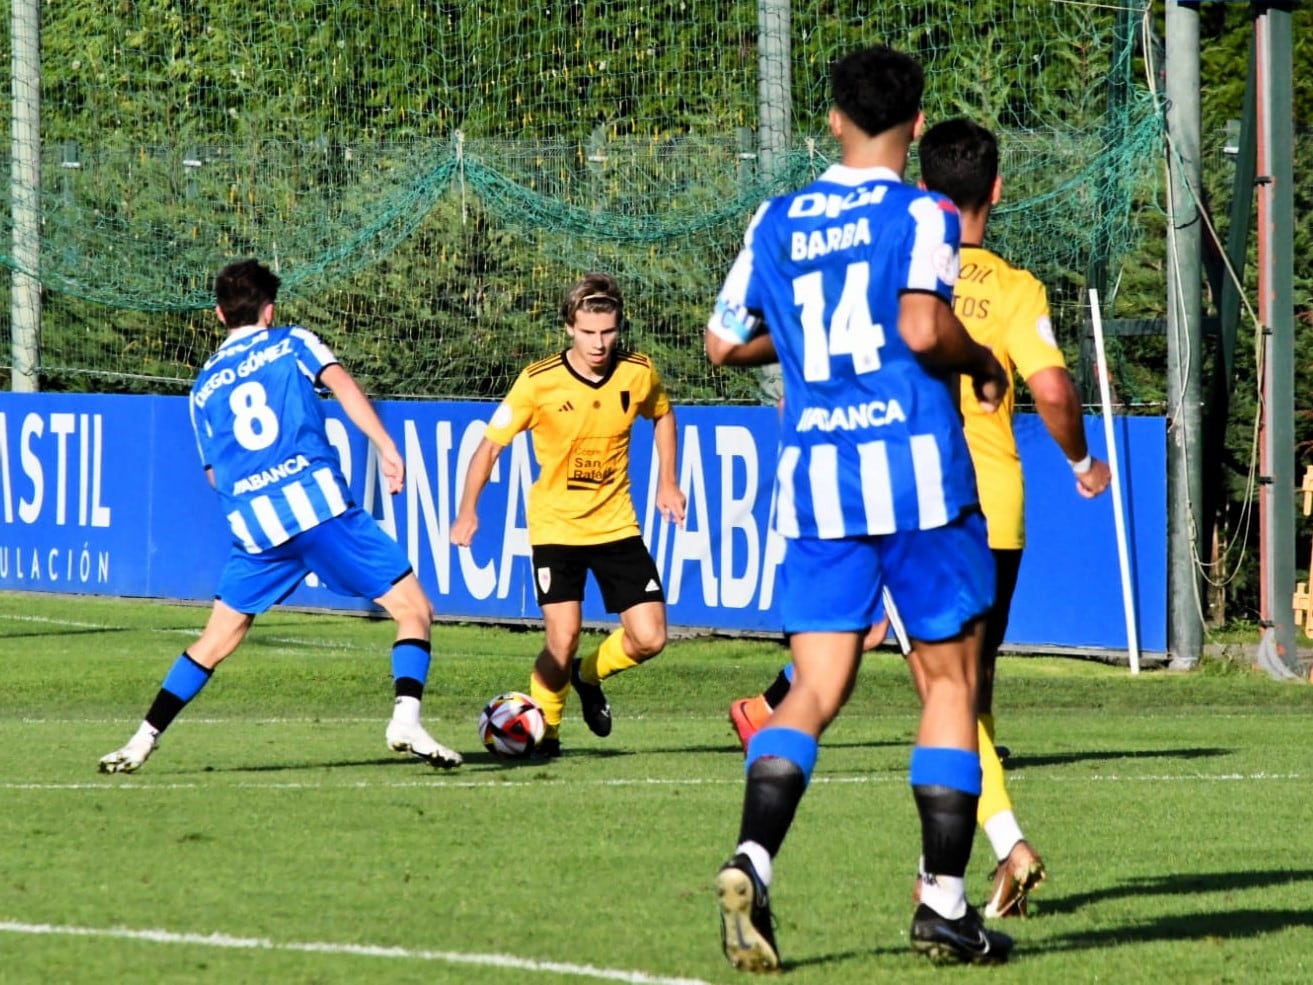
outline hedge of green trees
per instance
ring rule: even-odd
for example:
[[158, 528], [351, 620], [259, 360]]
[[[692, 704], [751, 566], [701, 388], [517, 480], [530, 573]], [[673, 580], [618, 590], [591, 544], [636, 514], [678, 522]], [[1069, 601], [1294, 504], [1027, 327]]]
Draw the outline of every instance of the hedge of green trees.
[[[1108, 222], [1116, 316], [1162, 317], [1166, 298], [1159, 149], [1119, 143], [1144, 113], [1146, 73], [1161, 65], [1162, 10], [1152, 8], [1150, 23], [1094, 5], [1012, 0], [855, 5], [809, 0], [792, 4], [792, 145], [770, 174], [748, 159], [757, 127], [758, 13], [756, 0], [567, 1], [533, 5], [392, 0], [211, 0], [67, 0], [42, 6], [45, 300], [42, 384], [45, 388], [180, 392], [219, 336], [209, 310], [208, 279], [224, 259], [253, 254], [278, 261], [286, 279], [284, 314], [319, 329], [378, 396], [498, 397], [521, 365], [562, 342], [554, 314], [559, 290], [585, 268], [613, 269], [630, 289], [631, 343], [654, 354], [680, 401], [759, 400], [755, 377], [707, 368], [699, 342], [708, 304], [760, 196], [814, 172], [827, 161], [825, 71], [834, 56], [859, 44], [883, 40], [919, 54], [928, 67], [930, 120], [966, 112], [1003, 133], [1009, 180], [992, 245], [1043, 274], [1051, 290], [1061, 341], [1076, 360], [1092, 228]], [[1222, 142], [1241, 105], [1252, 12], [1249, 4], [1200, 5], [1205, 192], [1223, 238], [1233, 191]], [[1296, 151], [1297, 453], [1305, 463], [1313, 450], [1313, 273], [1307, 116], [1313, 100], [1313, 12], [1294, 5]], [[1242, 330], [1225, 455], [1226, 496], [1215, 520], [1228, 584], [1213, 610], [1241, 616], [1256, 607], [1252, 556], [1232, 564], [1254, 537], [1245, 522], [1256, 385], [1253, 349]], [[1166, 387], [1166, 342], [1155, 337], [1111, 339], [1119, 395], [1128, 403], [1161, 413]], [[0, 36], [0, 89], [10, 91], [10, 38]], [[1127, 83], [1121, 122], [1109, 115], [1110, 84]], [[8, 354], [8, 284], [0, 284], [0, 338]], [[73, 153], [80, 168], [59, 167]]]

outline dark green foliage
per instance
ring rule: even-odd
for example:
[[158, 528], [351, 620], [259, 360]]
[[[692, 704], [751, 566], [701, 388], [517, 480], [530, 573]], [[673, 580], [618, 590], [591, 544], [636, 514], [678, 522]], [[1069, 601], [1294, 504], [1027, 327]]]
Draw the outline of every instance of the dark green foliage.
[[[676, 401], [760, 401], [754, 374], [711, 369], [702, 354], [702, 329], [714, 294], [760, 198], [819, 173], [834, 155], [826, 124], [830, 63], [856, 45], [885, 42], [917, 54], [926, 65], [928, 121], [969, 114], [1001, 132], [1005, 194], [991, 226], [990, 245], [1047, 283], [1058, 337], [1074, 366], [1085, 329], [1089, 271], [1106, 265], [1108, 317], [1163, 317], [1166, 275], [1161, 119], [1146, 74], [1160, 84], [1163, 14], [1046, 0], [990, 0], [858, 5], [819, 0], [790, 3], [789, 149], [767, 175], [758, 162], [760, 24], [757, 0], [658, 0], [640, 4], [587, 0], [531, 4], [340, 0], [169, 2], [163, 0], [67, 0], [42, 6], [42, 388], [182, 392], [218, 337], [210, 310], [210, 277], [228, 259], [255, 254], [277, 265], [285, 283], [280, 315], [320, 331], [375, 396], [499, 398], [523, 364], [565, 344], [555, 313], [560, 290], [586, 269], [609, 268], [623, 280], [630, 314], [629, 344], [653, 354]], [[1225, 238], [1233, 169], [1220, 150], [1228, 119], [1239, 117], [1253, 10], [1247, 3], [1200, 4], [1204, 190], [1212, 218]], [[1241, 330], [1222, 468], [1227, 495], [1218, 522], [1228, 559], [1212, 574], [1245, 600], [1254, 597], [1250, 469], [1257, 382], [1251, 325]], [[1307, 320], [1313, 307], [1313, 186], [1296, 171], [1297, 441], [1302, 463], [1313, 448], [1313, 347]], [[1115, 395], [1129, 411], [1163, 412], [1167, 343], [1158, 336], [1108, 339]], [[1313, 6], [1293, 7], [1297, 123], [1307, 125], [1313, 90]], [[0, 38], [0, 91], [11, 91], [8, 30]], [[7, 283], [0, 287], [0, 352], [9, 352]], [[1253, 258], [1243, 271], [1247, 293], [1255, 291]], [[1299, 137], [1296, 160], [1309, 159], [1308, 137]], [[9, 242], [8, 212], [1, 214], [0, 241]]]
[[[48, 386], [72, 373], [173, 379], [182, 387], [207, 346], [193, 323], [209, 308], [208, 281], [216, 267], [235, 256], [258, 255], [279, 265], [288, 299], [283, 308], [348, 348], [372, 393], [494, 396], [508, 383], [518, 358], [551, 350], [561, 338], [550, 322], [557, 294], [581, 271], [604, 264], [622, 277], [630, 292], [636, 343], [656, 353], [678, 400], [759, 399], [752, 374], [715, 372], [701, 359], [700, 326], [749, 216], [764, 194], [819, 172], [832, 154], [826, 123], [829, 64], [841, 53], [877, 39], [915, 51], [927, 64], [926, 110], [933, 119], [965, 111], [1015, 136], [1015, 224], [1000, 223], [997, 242], [1053, 282], [1083, 277], [1090, 225], [1079, 211], [1053, 208], [1089, 185], [1088, 203], [1116, 219], [1103, 233], [1125, 248], [1135, 239], [1126, 196], [1144, 177], [1124, 150], [1097, 145], [1113, 51], [1109, 15], [1070, 5], [1005, 0], [896, 6], [860, 13], [820, 0], [794, 4], [791, 13], [791, 152], [765, 177], [752, 157], [758, 120], [758, 4], [681, 0], [638, 5], [578, 0], [538, 6], [331, 0], [193, 5], [72, 0], [43, 10], [43, 133], [49, 157], [74, 140], [79, 169], [47, 168], [43, 275], [48, 293], [43, 364]], [[1074, 336], [1079, 303], [1059, 300], [1060, 332]], [[1142, 112], [1129, 125], [1152, 134], [1155, 122]]]

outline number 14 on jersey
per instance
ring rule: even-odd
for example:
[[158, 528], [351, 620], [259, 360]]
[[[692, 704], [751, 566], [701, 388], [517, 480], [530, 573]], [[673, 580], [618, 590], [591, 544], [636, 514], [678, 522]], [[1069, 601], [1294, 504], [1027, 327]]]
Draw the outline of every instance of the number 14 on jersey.
[[851, 359], [854, 373], [861, 374], [877, 371], [881, 365], [879, 351], [885, 343], [884, 327], [872, 320], [868, 300], [870, 272], [868, 262], [858, 262], [847, 266], [842, 293], [827, 325], [825, 319], [826, 301], [823, 291], [822, 272], [815, 271], [793, 279], [794, 302], [801, 310], [804, 346], [804, 378], [812, 383], [831, 379], [831, 357], [847, 357]]

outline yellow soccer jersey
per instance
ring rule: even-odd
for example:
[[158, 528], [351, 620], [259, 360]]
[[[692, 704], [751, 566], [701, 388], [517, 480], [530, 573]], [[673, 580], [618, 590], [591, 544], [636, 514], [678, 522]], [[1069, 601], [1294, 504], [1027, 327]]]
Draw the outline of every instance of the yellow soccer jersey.
[[[1065, 366], [1064, 358], [1054, 339], [1045, 288], [1030, 272], [1014, 267], [984, 247], [964, 245], [961, 250], [961, 271], [954, 290], [954, 309], [973, 339], [989, 347], [1006, 370], [1025, 379], [1041, 369]], [[961, 396], [965, 434], [975, 468], [982, 510], [986, 518], [991, 549], [1021, 549], [1024, 545], [1024, 495], [1021, 465], [1012, 426], [1014, 393], [1011, 387], [996, 413], [985, 413], [975, 398], [969, 378], [963, 378]]]
[[536, 362], [522, 372], [489, 423], [484, 437], [498, 445], [507, 446], [518, 432], [529, 429], [540, 473], [532, 488], [527, 509], [530, 543], [535, 544], [588, 545], [606, 543], [639, 534], [629, 477], [629, 451], [632, 425], [639, 415], [655, 420], [671, 412], [670, 403], [651, 360], [645, 355], [617, 350], [610, 373], [598, 382], [587, 381], [573, 370], [563, 352]]

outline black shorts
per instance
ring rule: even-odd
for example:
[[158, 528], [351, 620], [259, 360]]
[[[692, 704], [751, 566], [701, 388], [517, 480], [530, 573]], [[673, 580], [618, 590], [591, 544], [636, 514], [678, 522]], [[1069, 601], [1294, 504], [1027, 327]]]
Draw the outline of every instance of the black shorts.
[[642, 602], [666, 600], [655, 563], [641, 537], [634, 536], [609, 543], [585, 546], [548, 544], [533, 546], [532, 557], [536, 595], [539, 605], [570, 601], [583, 602], [586, 574], [591, 570], [601, 591], [606, 611], [616, 614]]

